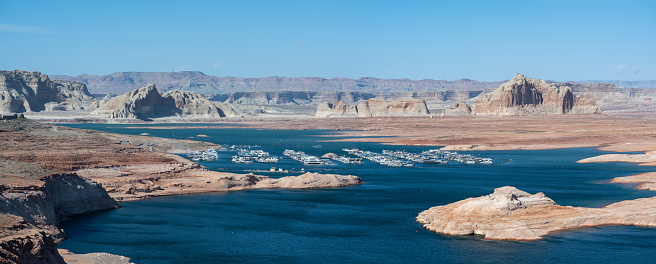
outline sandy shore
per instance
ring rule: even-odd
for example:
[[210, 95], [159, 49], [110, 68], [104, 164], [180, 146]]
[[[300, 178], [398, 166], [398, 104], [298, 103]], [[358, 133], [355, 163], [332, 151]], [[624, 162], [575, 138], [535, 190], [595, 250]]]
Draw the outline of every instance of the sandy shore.
[[[384, 117], [362, 118], [315, 118], [309, 117], [300, 119], [254, 118], [214, 120], [222, 126], [192, 125], [174, 128], [162, 125], [161, 129], [211, 129], [234, 128], [313, 130], [333, 130], [338, 141], [377, 142], [386, 144], [407, 145], [443, 146], [447, 149], [460, 150], [495, 150], [542, 149], [585, 147], [615, 147], [616, 151], [644, 151], [656, 149], [654, 139], [656, 128], [656, 117], [635, 117], [620, 115], [594, 114], [590, 115], [522, 116], [514, 116], [500, 117], [496, 116], [422, 117]], [[149, 126], [151, 130], [158, 126]], [[132, 127], [140, 127], [138, 123]]]

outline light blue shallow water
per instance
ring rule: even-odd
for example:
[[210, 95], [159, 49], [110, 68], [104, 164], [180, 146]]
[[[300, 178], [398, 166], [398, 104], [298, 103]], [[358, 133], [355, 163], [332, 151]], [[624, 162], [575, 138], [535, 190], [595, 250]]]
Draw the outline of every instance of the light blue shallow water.
[[[610, 178], [646, 172], [651, 168], [622, 163], [576, 164], [576, 160], [604, 153], [593, 148], [529, 151], [487, 151], [473, 153], [512, 161], [502, 165], [448, 166], [433, 165], [410, 168], [390, 168], [367, 162], [363, 165], [344, 165], [304, 168], [308, 171], [358, 175], [367, 183], [353, 187], [301, 190], [258, 190], [162, 197], [123, 203], [121, 209], [78, 217], [61, 225], [70, 237], [59, 246], [77, 253], [104, 252], [128, 256], [138, 263], [395, 263], [403, 262], [429, 263], [575, 263], [652, 263], [656, 252], [656, 228], [613, 226], [578, 229], [553, 233], [543, 240], [530, 242], [487, 241], [478, 236], [447, 236], [424, 230], [414, 219], [418, 213], [431, 207], [491, 193], [494, 188], [510, 185], [531, 193], [542, 192], [562, 205], [600, 207], [617, 201], [655, 196], [655, 192], [634, 190], [628, 186], [608, 183]], [[384, 149], [426, 150], [428, 147], [386, 146], [368, 143], [318, 142], [329, 138], [331, 131], [273, 131], [249, 129], [128, 129], [131, 125], [84, 124], [70, 126], [130, 134], [149, 133], [154, 136], [188, 138], [202, 133], [211, 137], [201, 139], [218, 143], [261, 145], [264, 150], [280, 157], [286, 148], [304, 151], [309, 154], [322, 155], [329, 152], [344, 154], [341, 148], [354, 147], [380, 152]], [[277, 164], [240, 165], [230, 163], [228, 158], [232, 153], [219, 152], [223, 159], [200, 163], [213, 170], [240, 172], [249, 169], [267, 169], [272, 166], [299, 170], [303, 165], [292, 160], [285, 160]]]

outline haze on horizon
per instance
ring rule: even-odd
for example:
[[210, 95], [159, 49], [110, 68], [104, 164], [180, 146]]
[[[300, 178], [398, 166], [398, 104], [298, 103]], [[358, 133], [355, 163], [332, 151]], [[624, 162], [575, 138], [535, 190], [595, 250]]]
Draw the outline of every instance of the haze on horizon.
[[73, 0], [19, 1], [9, 0], [0, 2], [0, 47], [4, 52], [0, 65], [1, 70], [23, 69], [39, 71], [52, 75], [103, 75], [115, 72], [201, 71], [209, 75], [244, 77], [282, 76], [289, 77], [359, 78], [363, 77], [455, 80], [465, 78], [483, 81], [497, 81], [511, 78], [518, 72], [536, 78], [561, 81], [576, 80], [656, 80], [656, 2], [635, 0], [621, 1], [320, 1], [157, 1], [89, 1]]

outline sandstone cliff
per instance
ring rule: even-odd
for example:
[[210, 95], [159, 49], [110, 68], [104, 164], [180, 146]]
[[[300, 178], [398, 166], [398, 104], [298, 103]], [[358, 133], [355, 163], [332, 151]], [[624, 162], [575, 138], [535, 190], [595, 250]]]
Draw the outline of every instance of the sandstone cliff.
[[541, 193], [532, 195], [512, 187], [507, 186], [495, 189], [493, 194], [476, 198], [471, 198], [443, 206], [436, 206], [420, 213], [416, 219], [426, 228], [435, 232], [453, 235], [468, 235], [472, 234], [483, 235], [486, 239], [509, 240], [537, 240], [551, 232], [568, 229], [604, 225], [623, 225], [656, 226], [656, 221], [653, 217], [656, 212], [656, 198], [646, 198], [624, 201], [612, 204], [602, 208], [593, 208], [561, 206]]
[[237, 115], [234, 109], [224, 104], [219, 104], [209, 101], [203, 96], [194, 92], [180, 91], [170, 91], [161, 95], [153, 83], [147, 86], [113, 98], [101, 105], [91, 114], [104, 115], [110, 118], [146, 119], [171, 116], [186, 116], [217, 117], [233, 116]]
[[375, 98], [383, 99], [389, 101], [412, 99], [418, 99], [425, 100], [427, 104], [440, 104], [446, 102], [459, 102], [468, 100], [477, 96], [483, 92], [483, 90], [446, 90], [444, 91], [395, 92], [388, 93], [380, 92], [355, 92], [321, 91], [317, 92], [311, 91], [274, 91], [252, 92], [241, 92], [214, 94], [209, 99], [213, 101], [223, 102], [232, 104], [255, 105], [288, 105], [317, 106], [323, 103], [331, 103], [341, 101], [351, 105], [355, 105], [363, 101]]
[[318, 105], [316, 116], [319, 117], [353, 117], [358, 116], [357, 107], [354, 105], [349, 105], [342, 101], [337, 101], [339, 102], [329, 103], [325, 102]]
[[333, 103], [323, 103], [318, 106], [316, 116], [319, 117], [369, 117], [392, 116], [413, 116], [428, 115], [429, 113], [424, 100], [419, 100], [413, 99], [407, 100], [389, 101], [378, 99], [369, 99], [354, 106], [348, 105], [342, 101]]
[[580, 96], [575, 97], [570, 87], [566, 86], [556, 86], [547, 84], [544, 80], [528, 78], [518, 73], [513, 79], [491, 92], [481, 96], [476, 101], [475, 110], [476, 114], [507, 115], [530, 115], [537, 114], [542, 115], [576, 113], [598, 113], [600, 112], [593, 100]]
[[[53, 174], [39, 180], [24, 180], [8, 184], [0, 183], [0, 219], [2, 223], [0, 227], [0, 260], [7, 260], [1, 263], [64, 263], [55, 246], [55, 242], [63, 239], [64, 235], [57, 225], [75, 215], [116, 208], [117, 204], [100, 185], [91, 180], [82, 178], [75, 174], [69, 173]], [[1, 174], [0, 179], [5, 177]]]
[[85, 84], [71, 81], [51, 81], [47, 75], [34, 71], [28, 71], [16, 70], [14, 71], [0, 71], [0, 114], [44, 111], [61, 110], [77, 110], [89, 108], [93, 101], [94, 101]]

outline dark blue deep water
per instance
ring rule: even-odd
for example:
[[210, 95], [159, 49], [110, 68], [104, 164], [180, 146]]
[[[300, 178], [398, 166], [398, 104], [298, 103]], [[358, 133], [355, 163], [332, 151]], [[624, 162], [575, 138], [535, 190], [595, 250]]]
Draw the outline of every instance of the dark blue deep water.
[[[656, 192], [634, 190], [630, 186], [608, 183], [609, 179], [646, 172], [653, 168], [621, 163], [577, 164], [576, 160], [605, 153], [592, 148], [527, 151], [479, 151], [472, 154], [494, 157], [496, 161], [511, 160], [501, 165], [446, 166], [442, 165], [420, 166], [412, 168], [391, 168], [368, 162], [363, 165], [342, 165], [304, 168], [309, 171], [357, 175], [365, 181], [363, 185], [340, 188], [297, 190], [271, 189], [163, 197], [121, 203], [121, 208], [107, 212], [77, 217], [61, 225], [70, 238], [58, 246], [76, 253], [105, 252], [127, 256], [137, 263], [496, 263], [653, 263], [656, 255], [656, 228], [625, 226], [610, 226], [576, 229], [553, 233], [543, 240], [530, 242], [488, 241], [479, 236], [447, 236], [424, 230], [414, 219], [418, 213], [433, 206], [448, 204], [462, 199], [490, 194], [495, 188], [510, 185], [531, 193], [542, 192], [562, 205], [597, 207], [624, 200], [655, 196]], [[419, 152], [430, 147], [390, 146], [368, 143], [326, 142], [334, 131], [278, 131], [247, 129], [164, 129], [128, 128], [142, 125], [81, 124], [68, 126], [128, 134], [149, 133], [154, 136], [186, 139], [202, 133], [211, 137], [198, 139], [217, 143], [260, 145], [262, 149], [278, 157], [286, 147], [319, 156], [331, 152], [341, 155], [347, 154], [340, 149], [355, 147], [379, 152], [383, 149], [402, 149]], [[297, 170], [304, 166], [292, 160], [284, 160], [277, 164], [240, 165], [230, 163], [231, 152], [219, 152], [222, 158], [215, 162], [200, 162], [212, 170], [240, 172], [251, 169], [267, 169], [272, 166]], [[272, 177], [288, 176], [273, 173]]]

